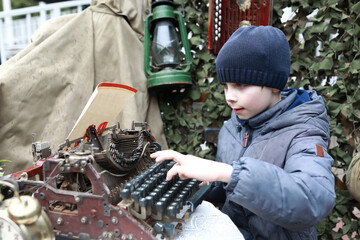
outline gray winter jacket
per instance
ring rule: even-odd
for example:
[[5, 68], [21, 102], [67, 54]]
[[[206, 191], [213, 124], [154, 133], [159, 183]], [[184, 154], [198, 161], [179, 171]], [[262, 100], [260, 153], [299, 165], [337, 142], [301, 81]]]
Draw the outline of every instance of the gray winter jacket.
[[330, 213], [333, 207], [335, 199], [334, 180], [331, 170], [333, 160], [326, 151], [329, 141], [329, 129], [327, 115], [323, 100], [315, 91], [308, 91], [311, 100], [288, 110], [289, 107], [297, 97], [297, 89], [282, 91], [283, 100], [271, 108], [248, 120], [243, 126], [233, 112], [229, 121], [225, 123], [220, 132], [217, 153], [217, 161], [224, 162], [232, 165], [234, 169], [229, 183], [225, 185], [219, 182], [213, 183], [213, 187], [225, 190], [226, 198], [222, 211], [228, 215], [238, 227], [246, 239], [272, 239], [276, 240], [289, 239], [317, 239], [317, 234], [314, 226]]

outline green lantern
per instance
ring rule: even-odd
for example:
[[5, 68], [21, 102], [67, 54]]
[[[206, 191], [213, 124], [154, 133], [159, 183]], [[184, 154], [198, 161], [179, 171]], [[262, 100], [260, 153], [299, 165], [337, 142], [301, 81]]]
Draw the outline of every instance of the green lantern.
[[[187, 34], [183, 19], [180, 13], [174, 10], [172, 0], [153, 0], [152, 7], [153, 12], [147, 16], [145, 20], [144, 43], [144, 67], [145, 73], [148, 78], [148, 88], [162, 88], [166, 87], [172, 89], [179, 89], [191, 85], [192, 81], [190, 72], [192, 67], [192, 61]], [[179, 35], [181, 40], [179, 42]]]

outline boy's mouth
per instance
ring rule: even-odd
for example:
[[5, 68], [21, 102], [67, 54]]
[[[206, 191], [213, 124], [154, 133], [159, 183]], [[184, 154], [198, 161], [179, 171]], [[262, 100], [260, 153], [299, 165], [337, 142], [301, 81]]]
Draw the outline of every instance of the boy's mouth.
[[233, 108], [233, 111], [237, 114], [241, 113], [244, 109], [245, 108]]

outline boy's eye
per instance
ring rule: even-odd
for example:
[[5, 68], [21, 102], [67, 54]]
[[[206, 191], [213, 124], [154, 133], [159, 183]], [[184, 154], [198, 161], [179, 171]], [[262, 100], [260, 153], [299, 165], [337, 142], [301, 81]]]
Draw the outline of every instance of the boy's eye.
[[236, 83], [222, 83], [220, 84], [224, 86], [224, 89], [228, 89], [229, 86], [233, 88], [246, 88], [244, 87], [248, 86], [248, 84]]
[[247, 84], [243, 84], [239, 83], [238, 85], [237, 83], [237, 87], [242, 88], [246, 87]]
[[221, 83], [221, 85], [225, 88], [223, 89], [227, 89], [227, 87], [228, 87], [226, 83]]

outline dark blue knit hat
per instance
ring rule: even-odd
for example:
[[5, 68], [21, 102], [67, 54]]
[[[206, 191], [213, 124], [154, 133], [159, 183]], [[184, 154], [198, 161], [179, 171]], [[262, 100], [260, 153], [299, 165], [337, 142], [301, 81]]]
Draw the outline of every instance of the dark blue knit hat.
[[216, 67], [218, 78], [220, 83], [224, 82], [228, 82], [264, 86], [282, 90], [285, 86], [289, 77], [290, 67], [290, 54], [289, 45], [284, 33], [280, 30], [271, 26], [252, 26], [248, 27], [241, 27], [235, 31], [221, 49], [216, 60]]

